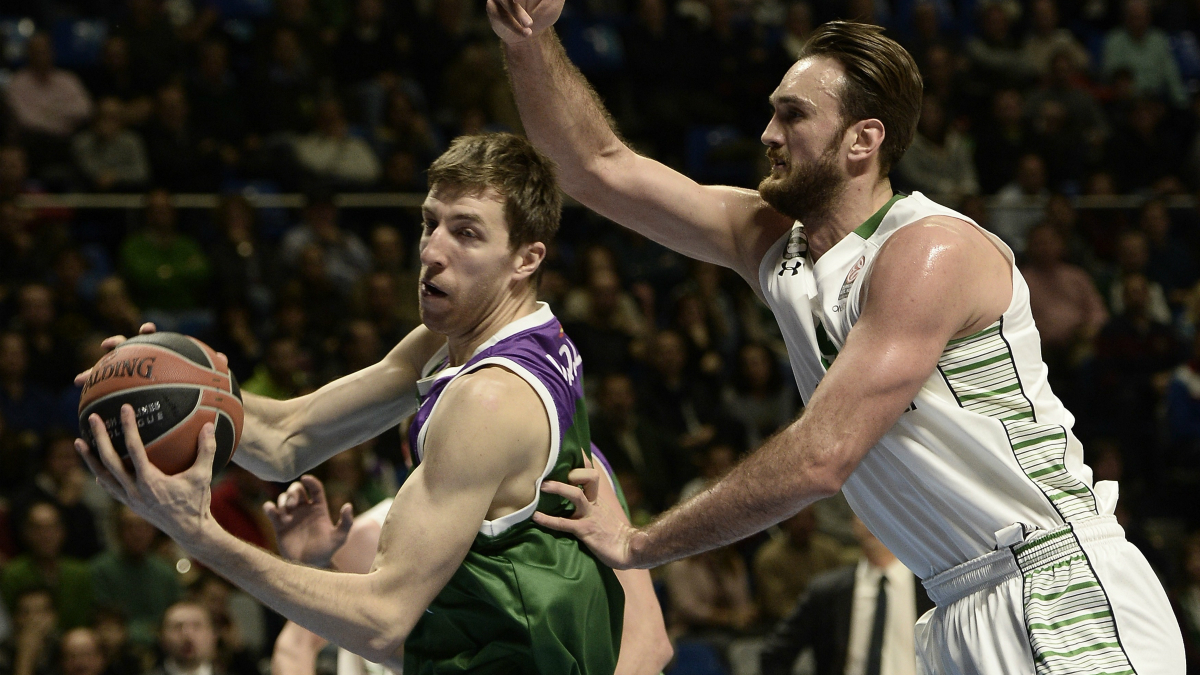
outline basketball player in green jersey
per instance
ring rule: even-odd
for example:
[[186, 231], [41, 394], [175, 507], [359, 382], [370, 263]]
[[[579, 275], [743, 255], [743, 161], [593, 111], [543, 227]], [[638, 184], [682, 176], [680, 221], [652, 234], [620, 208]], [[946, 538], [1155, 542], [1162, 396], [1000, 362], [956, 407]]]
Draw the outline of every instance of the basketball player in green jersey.
[[1165, 592], [1150, 566], [1116, 521], [1117, 484], [1094, 481], [1071, 429], [1074, 420], [1048, 386], [1026, 286], [1007, 245], [966, 217], [919, 194], [895, 195], [887, 175], [914, 138], [923, 85], [913, 57], [874, 25], [834, 21], [815, 29], [768, 101], [774, 110], [761, 137], [773, 168], [756, 190], [702, 185], [632, 150], [615, 134], [600, 102], [551, 31], [564, 0], [487, 0], [489, 18], [502, 41], [523, 124], [532, 141], [557, 163], [565, 192], [590, 208], [679, 252], [731, 268], [746, 280], [776, 315], [806, 411], [708, 490], [672, 509], [644, 529], [631, 528], [569, 486], [549, 484], [546, 489], [576, 502], [578, 519], [534, 518], [576, 534], [613, 567], [649, 567], [731, 543], [788, 517], [818, 499], [842, 492], [867, 527], [921, 579], [938, 608], [922, 617], [916, 629], [921, 672], [1062, 675], [1106, 673], [1183, 674], [1183, 641]]
[[459, 138], [429, 169], [430, 192], [422, 208], [420, 304], [423, 322], [378, 364], [332, 382], [311, 394], [285, 402], [246, 396], [246, 425], [234, 460], [267, 480], [290, 480], [336, 453], [390, 429], [415, 410], [413, 448], [421, 462], [401, 488], [382, 527], [377, 555], [368, 574], [347, 574], [290, 563], [231, 536], [212, 520], [209, 505], [214, 442], [211, 424], [201, 433], [199, 458], [190, 470], [167, 477], [149, 462], [139, 442], [133, 410], [126, 405], [121, 417], [133, 466], [130, 472], [117, 456], [98, 417], [93, 416], [97, 447], [76, 446], [105, 489], [179, 542], [193, 556], [297, 624], [367, 659], [407, 673], [612, 673], [617, 665], [623, 598], [618, 579], [574, 539], [533, 524], [530, 516], [540, 510], [561, 516], [568, 512], [568, 501], [540, 496], [540, 483], [582, 468], [590, 445], [578, 354], [545, 304], [536, 302], [536, 275], [560, 218], [560, 201], [551, 164], [523, 140], [508, 133]]

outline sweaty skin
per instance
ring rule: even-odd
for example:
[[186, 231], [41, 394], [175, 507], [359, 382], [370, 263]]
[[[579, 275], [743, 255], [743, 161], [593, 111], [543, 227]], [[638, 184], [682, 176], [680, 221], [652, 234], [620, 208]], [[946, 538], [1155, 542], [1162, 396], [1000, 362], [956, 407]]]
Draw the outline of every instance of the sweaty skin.
[[[676, 507], [642, 530], [633, 528], [571, 486], [547, 482], [542, 489], [569, 498], [578, 507], [576, 520], [534, 516], [541, 523], [577, 534], [605, 562], [615, 567], [651, 567], [731, 543], [791, 516], [812, 502], [836, 493], [867, 452], [893, 426], [933, 370], [948, 340], [971, 334], [1001, 317], [1012, 297], [1011, 263], [974, 225], [954, 218], [931, 217], [903, 229], [885, 243], [874, 263], [860, 319], [810, 401], [804, 415], [773, 437], [711, 489]], [[537, 147], [557, 162], [565, 192], [593, 210], [681, 253], [735, 269], [759, 294], [758, 267], [766, 251], [794, 222], [765, 203], [756, 191], [702, 185], [631, 150], [616, 135], [598, 98], [568, 59], [551, 28], [561, 12], [563, 0], [489, 0], [487, 7], [493, 28], [504, 41], [509, 72], [525, 129]], [[887, 132], [879, 120], [842, 121], [839, 96], [845, 72], [835, 60], [818, 57], [801, 60], [791, 67], [770, 99], [774, 112], [761, 138], [774, 164], [770, 180], [782, 180], [815, 161], [832, 144], [843, 186], [831, 206], [804, 219], [814, 262], [886, 203], [894, 192], [879, 167], [879, 151]]]

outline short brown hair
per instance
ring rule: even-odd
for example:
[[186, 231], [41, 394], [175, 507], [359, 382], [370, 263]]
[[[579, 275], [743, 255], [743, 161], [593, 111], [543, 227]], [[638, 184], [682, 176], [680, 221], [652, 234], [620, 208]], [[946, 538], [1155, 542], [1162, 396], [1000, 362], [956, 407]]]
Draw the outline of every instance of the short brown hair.
[[877, 119], [884, 124], [885, 136], [880, 152], [880, 173], [883, 177], [899, 160], [912, 142], [920, 115], [923, 86], [918, 67], [909, 53], [895, 41], [883, 36], [883, 28], [874, 25], [844, 21], [833, 21], [822, 25], [813, 32], [801, 50], [798, 60], [813, 57], [827, 57], [837, 60], [845, 70], [847, 81], [841, 92], [841, 115], [847, 125], [860, 120]]
[[562, 198], [557, 186], [553, 163], [534, 148], [529, 141], [509, 133], [489, 133], [460, 137], [454, 140], [447, 151], [437, 158], [428, 169], [429, 189], [462, 190], [475, 193], [491, 188], [503, 197], [510, 249], [533, 242], [551, 243], [561, 220]]

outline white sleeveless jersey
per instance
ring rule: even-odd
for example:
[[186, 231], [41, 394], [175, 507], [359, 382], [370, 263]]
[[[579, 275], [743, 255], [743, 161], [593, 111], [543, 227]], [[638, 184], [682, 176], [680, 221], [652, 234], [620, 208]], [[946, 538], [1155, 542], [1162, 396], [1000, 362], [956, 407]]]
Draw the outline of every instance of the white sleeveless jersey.
[[[1012, 301], [998, 322], [973, 335], [951, 341], [911, 406], [863, 460], [842, 488], [848, 501], [870, 530], [922, 579], [996, 549], [998, 532], [1017, 522], [1031, 529], [1049, 529], [1070, 521], [1108, 511], [1115, 505], [1115, 484], [1093, 491], [1091, 471], [1082, 461], [1082, 447], [1070, 430], [1075, 420], [1050, 390], [1040, 352], [1040, 340], [1030, 311], [1028, 288], [1014, 264]], [[807, 254], [807, 242], [800, 223], [771, 247], [760, 264], [759, 279], [765, 298], [780, 324], [800, 392], [806, 405], [860, 315], [860, 293], [882, 244], [900, 228], [930, 216], [947, 216], [975, 224], [969, 219], [918, 194], [896, 197], [813, 264]], [[997, 237], [987, 233], [1012, 263], [1012, 253]]]

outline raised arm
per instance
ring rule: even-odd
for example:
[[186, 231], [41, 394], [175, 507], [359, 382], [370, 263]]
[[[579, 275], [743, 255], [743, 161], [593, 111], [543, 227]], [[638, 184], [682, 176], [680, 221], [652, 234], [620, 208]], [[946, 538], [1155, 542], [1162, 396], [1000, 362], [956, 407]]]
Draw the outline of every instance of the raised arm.
[[377, 364], [338, 379], [305, 396], [279, 401], [243, 392], [246, 420], [240, 444], [232, 460], [262, 478], [277, 481], [291, 480], [337, 453], [376, 436], [397, 424], [416, 408], [416, 382], [424, 365], [444, 343], [443, 337], [419, 325]]
[[[757, 265], [768, 248], [792, 223], [767, 206], [755, 191], [740, 188], [704, 186], [662, 164], [636, 154], [621, 141], [596, 93], [570, 61], [550, 26], [557, 18], [563, 0], [489, 0], [488, 9], [493, 27], [504, 41], [507, 63], [523, 125], [532, 142], [556, 162], [563, 191], [594, 211], [685, 255], [735, 269], [757, 289]], [[528, 4], [532, 35], [526, 35], [514, 13], [523, 14]]]

